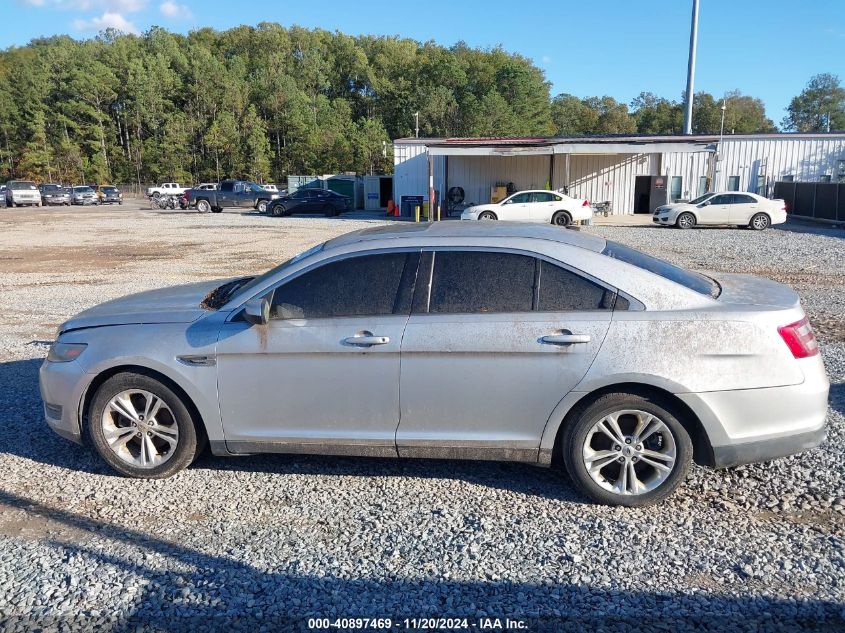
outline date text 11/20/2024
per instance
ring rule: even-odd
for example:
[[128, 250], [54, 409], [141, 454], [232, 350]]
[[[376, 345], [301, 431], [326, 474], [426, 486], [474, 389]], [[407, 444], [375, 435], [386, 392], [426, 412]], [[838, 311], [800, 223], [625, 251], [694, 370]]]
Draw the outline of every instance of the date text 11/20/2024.
[[309, 618], [307, 624], [308, 629], [317, 630], [380, 630], [384, 631], [395, 630], [462, 630], [513, 631], [528, 630], [528, 624], [525, 620], [506, 618], [491, 617], [471, 618], [451, 618], [429, 617], [396, 619], [390, 618], [342, 617], [338, 618]]

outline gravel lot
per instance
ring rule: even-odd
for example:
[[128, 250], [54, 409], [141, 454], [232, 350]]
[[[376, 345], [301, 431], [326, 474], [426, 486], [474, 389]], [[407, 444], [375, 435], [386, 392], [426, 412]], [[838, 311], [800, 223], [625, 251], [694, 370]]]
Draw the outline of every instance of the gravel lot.
[[310, 217], [268, 218], [249, 213], [153, 212], [129, 204], [108, 209], [0, 209], [0, 629], [27, 630], [39, 626], [111, 630], [249, 629], [304, 629], [310, 616], [390, 616], [401, 627], [400, 617], [446, 616], [477, 617], [523, 618], [531, 630], [737, 630], [754, 631], [845, 630], [845, 230], [794, 225], [761, 233], [727, 229], [670, 230], [647, 227], [595, 227], [586, 229], [694, 268], [758, 273], [798, 288], [820, 338], [832, 385], [828, 440], [816, 451], [766, 464], [719, 471], [695, 469], [687, 484], [666, 504], [644, 510], [590, 506], [574, 494], [563, 472], [513, 464], [280, 456], [223, 459], [206, 456], [188, 470], [166, 481], [133, 481], [114, 476], [89, 451], [54, 436], [42, 421], [36, 370], [58, 323], [88, 306], [129, 292], [201, 279], [259, 271], [319, 241], [377, 221]]

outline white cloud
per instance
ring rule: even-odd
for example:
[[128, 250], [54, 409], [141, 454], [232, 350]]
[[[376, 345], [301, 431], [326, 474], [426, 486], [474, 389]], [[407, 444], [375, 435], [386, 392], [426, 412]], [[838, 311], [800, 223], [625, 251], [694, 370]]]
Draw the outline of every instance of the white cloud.
[[89, 19], [91, 20], [78, 19], [74, 20], [73, 24], [76, 29], [86, 31], [101, 31], [109, 28], [113, 28], [125, 33], [129, 33], [136, 34], [140, 33], [139, 29], [131, 22], [125, 18], [122, 14], [115, 12], [105, 11], [102, 16]]
[[166, 17], [174, 19], [180, 18], [185, 19], [189, 19], [193, 17], [192, 13], [187, 5], [177, 3], [172, 0], [166, 0], [161, 3], [159, 8], [161, 13]]

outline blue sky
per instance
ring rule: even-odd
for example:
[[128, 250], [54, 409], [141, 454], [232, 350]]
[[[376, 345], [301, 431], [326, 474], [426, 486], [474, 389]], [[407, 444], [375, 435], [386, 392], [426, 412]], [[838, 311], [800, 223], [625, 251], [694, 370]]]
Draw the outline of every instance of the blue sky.
[[[252, 0], [236, 3], [229, 0], [0, 0], [0, 22], [7, 26], [0, 33], [0, 48], [26, 44], [31, 38], [66, 33], [78, 38], [89, 37], [108, 25], [139, 33], [156, 24], [182, 33], [205, 25], [220, 29], [266, 21], [343, 31], [352, 35], [368, 33], [398, 35], [450, 45], [461, 39], [474, 46], [489, 47], [498, 44], [533, 59], [552, 83], [552, 95], [565, 91], [582, 97], [608, 94], [626, 103], [643, 90], [677, 100], [685, 86], [691, 0], [611, 0], [587, 2], [583, 0], [452, 1], [430, 0], [412, 3], [399, 0], [296, 2]], [[763, 99], [769, 116], [779, 125], [791, 97], [799, 93], [813, 73], [833, 72], [845, 82], [845, 13], [839, 0], [701, 0], [696, 90], [705, 90], [719, 97], [733, 88]]]

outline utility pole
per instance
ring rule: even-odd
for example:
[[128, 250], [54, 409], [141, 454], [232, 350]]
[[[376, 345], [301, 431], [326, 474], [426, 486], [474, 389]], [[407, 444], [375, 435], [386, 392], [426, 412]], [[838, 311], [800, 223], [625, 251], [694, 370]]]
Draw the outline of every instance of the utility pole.
[[699, 5], [699, 0], [693, 0], [690, 40], [686, 97], [684, 116], [684, 134], [688, 135], [692, 133], [692, 116], [694, 89], [694, 81], [696, 57]]
[[419, 139], [419, 113], [418, 111], [414, 114], [415, 118], [415, 137]]

